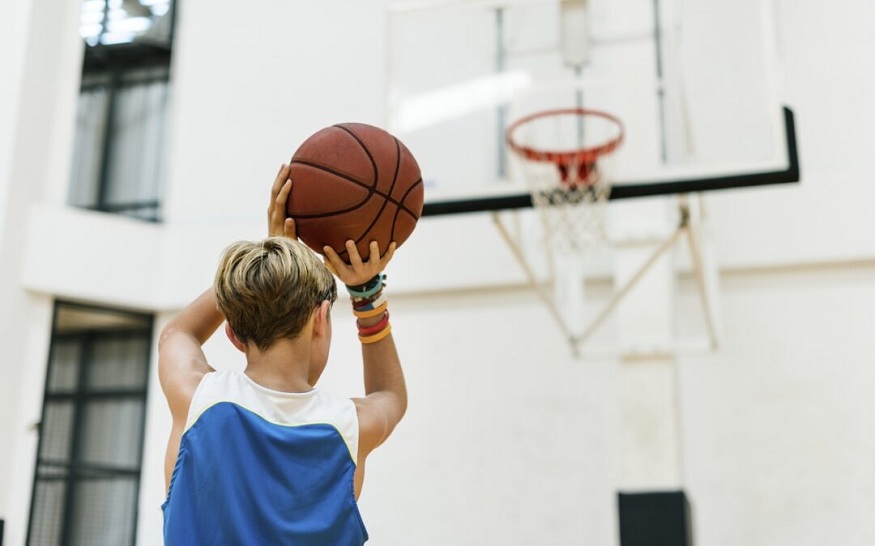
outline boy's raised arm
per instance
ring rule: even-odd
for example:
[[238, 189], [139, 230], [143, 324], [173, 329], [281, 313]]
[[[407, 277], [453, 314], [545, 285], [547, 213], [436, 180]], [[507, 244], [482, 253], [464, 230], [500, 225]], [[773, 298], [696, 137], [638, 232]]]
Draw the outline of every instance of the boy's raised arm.
[[[385, 441], [403, 417], [407, 407], [407, 394], [406, 385], [400, 361], [388, 323], [388, 313], [380, 313], [356, 319], [361, 332], [376, 328], [386, 332], [379, 340], [362, 344], [365, 397], [354, 399], [358, 412], [360, 432], [359, 443], [360, 456], [364, 456]], [[384, 255], [380, 256], [378, 244], [371, 242], [370, 259], [366, 262], [362, 262], [354, 242], [348, 240], [346, 247], [350, 257], [350, 264], [345, 263], [331, 247], [325, 246], [326, 262], [335, 274], [348, 286], [364, 285], [382, 272], [393, 256], [396, 246], [393, 242]], [[380, 321], [387, 321], [381, 329]]]
[[158, 343], [159, 360], [158, 365], [159, 379], [174, 418], [185, 418], [192, 395], [203, 375], [211, 371], [201, 347], [223, 322], [224, 318], [218, 308], [214, 289], [211, 287], [185, 308], [162, 329]]

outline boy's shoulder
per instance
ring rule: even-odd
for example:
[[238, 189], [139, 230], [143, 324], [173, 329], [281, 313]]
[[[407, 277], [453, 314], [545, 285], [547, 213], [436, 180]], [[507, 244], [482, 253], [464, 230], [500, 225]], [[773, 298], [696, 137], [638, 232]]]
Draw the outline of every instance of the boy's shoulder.
[[223, 370], [205, 374], [193, 397], [189, 419], [190, 425], [209, 409], [221, 404], [232, 404], [236, 411], [241, 411], [273, 424], [281, 426], [297, 426], [319, 424], [328, 424], [334, 426], [344, 437], [358, 438], [358, 415], [356, 406], [351, 398], [344, 397], [318, 387], [306, 392], [292, 393], [272, 390], [255, 382], [244, 373], [236, 371]]
[[201, 430], [221, 430], [223, 434], [236, 434], [241, 430], [246, 430], [249, 438], [268, 437], [290, 442], [320, 438], [330, 443], [332, 437], [341, 440], [353, 462], [357, 462], [360, 434], [358, 413], [352, 400], [317, 387], [305, 393], [289, 393], [271, 390], [258, 384], [241, 372], [231, 371], [216, 371], [205, 375], [193, 399], [186, 431], [195, 427]]

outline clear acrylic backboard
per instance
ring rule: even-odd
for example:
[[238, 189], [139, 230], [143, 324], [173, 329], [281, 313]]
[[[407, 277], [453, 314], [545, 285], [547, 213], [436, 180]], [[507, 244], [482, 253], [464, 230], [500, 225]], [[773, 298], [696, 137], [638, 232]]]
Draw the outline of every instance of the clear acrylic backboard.
[[412, 149], [420, 162], [426, 183], [426, 215], [507, 208], [531, 204], [504, 142], [506, 126], [520, 116], [556, 107], [582, 107], [606, 111], [624, 121], [625, 138], [612, 163], [612, 199], [798, 181], [792, 113], [781, 101], [777, 42], [769, 3], [758, 0], [529, 0], [400, 2], [388, 12], [387, 127]]

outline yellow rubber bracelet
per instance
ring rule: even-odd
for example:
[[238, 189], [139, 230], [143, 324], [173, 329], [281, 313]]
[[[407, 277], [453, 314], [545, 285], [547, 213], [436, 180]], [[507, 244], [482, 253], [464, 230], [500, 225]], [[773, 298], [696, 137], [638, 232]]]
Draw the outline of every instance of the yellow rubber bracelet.
[[387, 337], [391, 332], [391, 325], [387, 325], [387, 327], [378, 333], [371, 336], [358, 336], [362, 344], [369, 344], [377, 342]]
[[377, 316], [383, 313], [387, 309], [388, 303], [384, 301], [381, 305], [373, 309], [364, 311], [353, 310], [354, 315], [359, 318], [369, 318]]

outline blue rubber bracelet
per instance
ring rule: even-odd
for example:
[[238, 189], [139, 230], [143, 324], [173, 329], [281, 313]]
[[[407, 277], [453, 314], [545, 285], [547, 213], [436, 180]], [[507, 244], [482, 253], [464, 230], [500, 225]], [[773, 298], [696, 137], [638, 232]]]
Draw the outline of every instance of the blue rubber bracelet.
[[[351, 296], [359, 298], [368, 298], [378, 293], [382, 289], [385, 276], [381, 273], [364, 285], [353, 287], [346, 285], [346, 289]], [[363, 288], [360, 291], [359, 288]]]

